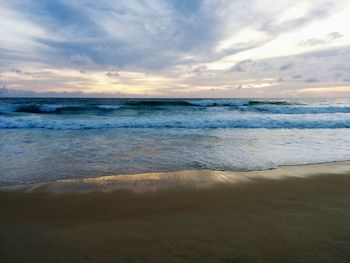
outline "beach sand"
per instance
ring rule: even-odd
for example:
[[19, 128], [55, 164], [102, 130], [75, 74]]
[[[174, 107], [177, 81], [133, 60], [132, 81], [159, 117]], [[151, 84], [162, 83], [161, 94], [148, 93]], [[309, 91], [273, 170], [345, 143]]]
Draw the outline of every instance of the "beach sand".
[[0, 188], [0, 262], [350, 262], [350, 163], [335, 163], [329, 164], [283, 167], [271, 171], [237, 173], [213, 171], [187, 171], [183, 172], [104, 177], [99, 179], [71, 180], [30, 185]]

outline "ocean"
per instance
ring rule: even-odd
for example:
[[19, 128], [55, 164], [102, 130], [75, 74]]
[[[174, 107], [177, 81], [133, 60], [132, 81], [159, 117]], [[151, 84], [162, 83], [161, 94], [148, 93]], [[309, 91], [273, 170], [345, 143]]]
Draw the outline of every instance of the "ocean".
[[269, 169], [284, 165], [296, 165], [350, 160], [350, 99], [93, 99], [1, 98], [0, 103], [0, 186], [40, 182], [54, 180], [106, 176], [106, 175], [177, 171], [193, 169], [204, 169], [238, 171]]

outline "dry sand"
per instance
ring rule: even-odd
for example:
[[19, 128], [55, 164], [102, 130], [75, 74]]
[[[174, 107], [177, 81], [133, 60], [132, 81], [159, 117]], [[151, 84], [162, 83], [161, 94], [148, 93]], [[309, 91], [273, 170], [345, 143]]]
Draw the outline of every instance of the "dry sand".
[[175, 173], [105, 177], [101, 179], [92, 179], [54, 182], [23, 186], [9, 187], [0, 189], [0, 262], [350, 262], [350, 163], [335, 163], [330, 164], [288, 167], [263, 172], [233, 173], [202, 171], [191, 171]]

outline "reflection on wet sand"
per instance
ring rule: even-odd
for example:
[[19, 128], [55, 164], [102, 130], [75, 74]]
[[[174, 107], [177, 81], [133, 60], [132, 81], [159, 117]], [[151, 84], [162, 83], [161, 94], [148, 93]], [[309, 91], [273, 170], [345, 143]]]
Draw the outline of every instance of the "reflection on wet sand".
[[257, 179], [284, 179], [292, 177], [305, 177], [324, 174], [341, 174], [350, 173], [350, 162], [336, 162], [330, 163], [295, 166], [283, 166], [276, 169], [258, 171], [240, 172], [215, 171], [209, 170], [193, 170], [177, 172], [159, 173], [151, 173], [128, 175], [118, 175], [92, 178], [54, 181], [34, 184], [5, 187], [0, 188], [3, 190], [12, 190], [29, 192], [36, 191], [41, 191], [54, 193], [81, 192], [97, 191], [108, 192], [118, 190], [128, 190], [137, 193], [183, 187], [198, 188], [203, 188], [213, 186], [219, 184], [234, 184], [253, 181]]

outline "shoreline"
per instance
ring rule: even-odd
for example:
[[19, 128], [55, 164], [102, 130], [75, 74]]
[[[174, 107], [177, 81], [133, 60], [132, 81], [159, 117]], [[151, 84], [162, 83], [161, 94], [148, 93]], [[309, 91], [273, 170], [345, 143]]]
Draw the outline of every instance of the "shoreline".
[[284, 179], [296, 177], [305, 178], [311, 176], [326, 174], [343, 174], [350, 173], [350, 161], [336, 161], [323, 163], [298, 165], [285, 165], [274, 168], [264, 170], [244, 171], [196, 170], [188, 170], [172, 172], [141, 173], [137, 174], [127, 174], [113, 175], [75, 179], [67, 179], [25, 184], [20, 184], [0, 187], [0, 191], [10, 191], [33, 192], [37, 191], [55, 193], [67, 193], [71, 192], [84, 193], [96, 191], [109, 192], [119, 190], [129, 190], [135, 193], [139, 193], [151, 191], [164, 190], [174, 188], [204, 188], [214, 186], [220, 184], [227, 184], [231, 185], [239, 183], [245, 183], [260, 179]]

